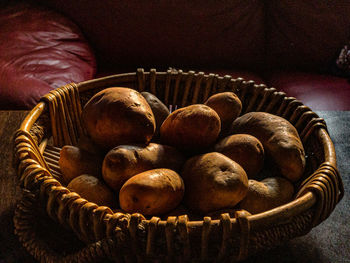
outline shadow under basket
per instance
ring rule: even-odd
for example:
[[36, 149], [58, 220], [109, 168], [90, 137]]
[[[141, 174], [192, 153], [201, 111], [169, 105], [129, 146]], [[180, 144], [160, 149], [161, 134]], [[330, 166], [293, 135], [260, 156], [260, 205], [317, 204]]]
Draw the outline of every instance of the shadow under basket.
[[[137, 72], [115, 75], [76, 84], [72, 83], [52, 91], [44, 97], [28, 115], [15, 135], [15, 158], [19, 177], [24, 193], [15, 213], [15, 231], [23, 245], [38, 260], [44, 262], [93, 262], [108, 260], [120, 262], [167, 261], [171, 262], [194, 261], [240, 261], [256, 253], [273, 247], [285, 241], [305, 234], [328, 217], [343, 196], [343, 188], [342, 181], [337, 169], [335, 150], [323, 119], [296, 99], [274, 89], [238, 78], [234, 79], [229, 76], [221, 77], [217, 75], [173, 70], [158, 72], [154, 69], [147, 72], [139, 68]], [[60, 147], [67, 144], [76, 145], [79, 137], [85, 133], [80, 117], [82, 107], [94, 94], [103, 89], [112, 86], [127, 87], [142, 91], [148, 91], [154, 94], [172, 109], [203, 102], [213, 94], [225, 91], [231, 91], [237, 94], [243, 105], [242, 113], [254, 111], [264, 111], [280, 116], [290, 121], [298, 131], [307, 155], [307, 163], [303, 180], [295, 184], [296, 194], [293, 201], [277, 208], [258, 214], [237, 213], [232, 217], [227, 213], [223, 213], [218, 220], [207, 216], [198, 221], [191, 221], [187, 215], [168, 217], [165, 221], [155, 216], [148, 220], [141, 214], [114, 213], [110, 208], [89, 202], [65, 187], [58, 180], [59, 173], [58, 160]], [[35, 231], [36, 222], [44, 216], [52, 219], [54, 224], [68, 232], [77, 240], [76, 244], [83, 240], [76, 250], [57, 251], [49, 247], [44, 234], [38, 235]]]

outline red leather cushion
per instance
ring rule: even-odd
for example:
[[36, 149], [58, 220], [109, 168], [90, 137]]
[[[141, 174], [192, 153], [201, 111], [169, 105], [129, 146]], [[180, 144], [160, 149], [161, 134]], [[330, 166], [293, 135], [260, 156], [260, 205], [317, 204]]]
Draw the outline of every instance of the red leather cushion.
[[350, 110], [350, 82], [346, 79], [328, 75], [323, 75], [307, 73], [293, 72], [280, 72], [272, 75], [267, 82], [271, 86], [283, 91], [289, 96], [295, 97], [311, 108], [313, 110]]
[[46, 94], [50, 90], [59, 86], [72, 82], [79, 82], [92, 78], [95, 73], [95, 61], [94, 56], [90, 48], [79, 29], [73, 23], [63, 16], [51, 11], [28, 4], [13, 4], [0, 10], [0, 109], [27, 109], [33, 107], [42, 95]]
[[268, 65], [278, 68], [322, 70], [334, 63], [336, 58], [344, 44], [346, 44], [350, 35], [350, 2], [339, 0], [334, 1], [302, 0], [271, 0], [266, 1], [267, 9], [267, 33], [266, 37], [267, 43], [267, 50]]
[[183, 0], [177, 1], [140, 1], [132, 0], [126, 1], [114, 0], [101, 2], [94, 0], [61, 1], [57, 0], [41, 0], [42, 3], [48, 4], [72, 18], [82, 29], [94, 46], [103, 63], [112, 64], [113, 68], [121, 68], [154, 67], [158, 69], [171, 66], [176, 68], [208, 66], [212, 68], [219, 67], [251, 67], [262, 63], [264, 42], [264, 23], [263, 2], [259, 0], [205, 1], [196, 0], [192, 1]]

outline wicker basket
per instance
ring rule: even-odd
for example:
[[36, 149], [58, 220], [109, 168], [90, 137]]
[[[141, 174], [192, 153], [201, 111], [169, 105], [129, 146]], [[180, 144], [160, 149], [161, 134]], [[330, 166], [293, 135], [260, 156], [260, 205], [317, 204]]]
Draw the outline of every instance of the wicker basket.
[[[173, 70], [165, 72], [157, 72], [153, 68], [149, 73], [139, 68], [136, 73], [121, 74], [75, 84], [70, 84], [50, 92], [42, 100], [28, 115], [15, 135], [15, 150], [21, 184], [26, 192], [15, 213], [15, 230], [21, 242], [36, 259], [47, 262], [94, 262], [99, 259], [111, 259], [120, 262], [156, 260], [161, 261], [203, 261], [214, 260], [220, 262], [225, 260], [238, 261], [258, 252], [275, 246], [282, 242], [307, 233], [313, 228], [328, 217], [343, 196], [342, 180], [337, 171], [335, 150], [326, 128], [325, 121], [299, 101], [264, 85], [257, 85], [252, 81], [245, 81], [240, 78], [234, 79], [229, 76], [221, 77], [217, 75]], [[208, 216], [199, 221], [190, 221], [187, 216], [169, 217], [165, 221], [157, 217], [147, 220], [140, 214], [113, 213], [110, 208], [96, 205], [71, 192], [56, 179], [61, 175], [58, 166], [59, 148], [66, 144], [76, 144], [79, 137], [85, 132], [81, 123], [80, 115], [82, 107], [93, 94], [109, 86], [120, 86], [153, 93], [170, 107], [181, 107], [191, 104], [204, 102], [211, 94], [224, 91], [233, 91], [239, 96], [243, 105], [242, 113], [253, 111], [265, 111], [284, 117], [296, 127], [303, 142], [307, 157], [307, 165], [303, 181], [296, 184], [298, 190], [294, 200], [287, 204], [256, 215], [248, 215], [243, 212], [237, 213], [232, 217], [227, 213], [222, 214], [220, 219], [214, 220]], [[63, 256], [50, 250], [39, 240], [34, 239], [32, 226], [36, 216], [34, 206], [44, 207], [48, 215], [59, 224], [73, 231], [77, 237], [87, 245], [76, 252]]]

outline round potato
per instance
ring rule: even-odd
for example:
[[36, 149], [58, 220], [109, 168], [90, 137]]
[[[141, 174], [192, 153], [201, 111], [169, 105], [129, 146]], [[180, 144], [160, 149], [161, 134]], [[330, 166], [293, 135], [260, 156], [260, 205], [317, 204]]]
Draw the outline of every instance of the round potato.
[[122, 186], [128, 179], [137, 174], [145, 171], [157, 168], [168, 168], [172, 170], [179, 171], [182, 167], [185, 161], [184, 157], [178, 150], [173, 147], [154, 143], [150, 143], [148, 146], [140, 145], [123, 145], [116, 147], [108, 152], [104, 159], [102, 167], [102, 175], [106, 183], [113, 189], [118, 192]]
[[244, 133], [249, 134], [257, 138], [262, 143], [267, 157], [275, 163], [282, 175], [293, 182], [297, 181], [302, 177], [306, 164], [304, 148], [297, 131], [293, 125], [290, 122], [283, 118], [266, 112], [249, 112], [239, 117], [232, 123], [231, 130], [231, 134], [240, 134]]
[[240, 115], [242, 108], [242, 104], [240, 100], [236, 94], [232, 92], [221, 92], [210, 96], [204, 104], [210, 107], [216, 111], [220, 118], [221, 122], [221, 126], [222, 130], [226, 130], [235, 119]]
[[68, 145], [64, 145], [60, 151], [59, 166], [62, 173], [63, 183], [67, 184], [74, 178], [83, 174], [90, 174], [96, 177], [101, 177], [101, 171], [103, 159], [101, 155], [91, 153], [74, 146]]
[[109, 187], [102, 181], [95, 177], [90, 175], [85, 174], [79, 176], [75, 178], [69, 183], [67, 187], [68, 189], [77, 193], [83, 198], [89, 201], [101, 206], [116, 207], [117, 203], [117, 197]]
[[140, 213], [146, 215], [160, 215], [169, 212], [179, 205], [184, 195], [184, 184], [182, 179], [175, 171], [168, 169], [154, 169], [136, 175], [129, 179], [122, 187], [119, 194], [120, 207], [125, 211], [129, 213]]
[[142, 96], [146, 99], [151, 108], [155, 118], [156, 128], [153, 138], [153, 139], [157, 139], [159, 136], [160, 128], [165, 119], [167, 118], [170, 113], [168, 107], [154, 95], [148, 92], [141, 92]]
[[174, 146], [180, 149], [191, 151], [195, 151], [204, 149], [211, 145], [216, 141], [221, 129], [221, 124], [219, 116], [214, 110], [207, 106], [202, 104], [196, 104], [178, 109], [171, 113], [163, 123], [160, 130], [161, 138], [162, 143]]
[[82, 119], [88, 133], [92, 140], [101, 147], [106, 150], [112, 149], [114, 147], [122, 144], [137, 143], [148, 143], [151, 139], [155, 130], [155, 121], [153, 113], [149, 105], [142, 95], [135, 90], [127, 88], [115, 87], [102, 90], [93, 96], [86, 104], [82, 112]]
[[291, 201], [293, 197], [294, 193], [294, 189], [293, 184], [286, 179], [281, 177], [270, 177], [272, 178], [267, 178], [259, 182], [255, 180], [249, 180], [248, 192], [245, 198], [241, 201], [240, 206], [241, 208], [246, 210], [253, 214], [255, 214], [266, 211], [287, 203]]
[[245, 197], [248, 186], [248, 179], [244, 170], [240, 165], [224, 155], [216, 152], [191, 157], [185, 164], [181, 174], [185, 183], [186, 189], [184, 200], [185, 204], [191, 209], [203, 214], [219, 210], [225, 208], [232, 208]]
[[239, 164], [240, 164], [247, 174], [248, 178], [251, 179], [255, 178], [262, 169], [264, 165], [264, 151], [263, 146], [259, 140], [253, 136], [246, 134], [236, 134], [226, 137], [214, 145], [214, 150], [223, 154]]

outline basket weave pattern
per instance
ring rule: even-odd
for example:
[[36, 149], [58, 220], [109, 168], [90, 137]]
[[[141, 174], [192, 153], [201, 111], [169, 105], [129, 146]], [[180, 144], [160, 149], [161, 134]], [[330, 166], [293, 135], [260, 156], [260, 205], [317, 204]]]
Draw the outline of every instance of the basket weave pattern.
[[[221, 261], [227, 259], [239, 261], [256, 252], [267, 249], [291, 238], [305, 234], [328, 217], [343, 196], [343, 188], [342, 181], [336, 167], [334, 147], [328, 135], [325, 122], [299, 101], [264, 85], [257, 85], [252, 81], [245, 81], [241, 78], [233, 79], [229, 76], [219, 77], [218, 75], [170, 70], [166, 72], [157, 72], [153, 69], [149, 73], [140, 69], [135, 73], [122, 74], [76, 84], [69, 84], [48, 93], [23, 122], [15, 137], [15, 150], [21, 184], [29, 192], [18, 206], [14, 220], [17, 235], [28, 251], [38, 259], [47, 262], [69, 262], [73, 261], [84, 262], [94, 261], [101, 258], [111, 258], [118, 261], [148, 260], [172, 261], [176, 258], [180, 260], [214, 260]], [[296, 127], [305, 147], [307, 158], [306, 177], [297, 187], [298, 191], [294, 201], [281, 207], [257, 215], [249, 216], [243, 212], [237, 212], [233, 218], [223, 213], [218, 221], [206, 216], [202, 221], [190, 221], [187, 216], [171, 217], [164, 221], [157, 217], [147, 220], [140, 214], [132, 214], [114, 213], [110, 208], [96, 205], [80, 197], [77, 193], [71, 192], [59, 182], [60, 174], [58, 163], [60, 147], [67, 144], [76, 145], [79, 137], [85, 133], [80, 117], [82, 106], [94, 94], [100, 90], [112, 86], [122, 86], [153, 93], [167, 105], [172, 108], [203, 102], [213, 94], [224, 91], [233, 91], [239, 96], [243, 105], [242, 114], [251, 111], [264, 111], [286, 118]], [[77, 237], [88, 244], [82, 251], [62, 258], [48, 251], [42, 243], [30, 241], [33, 234], [30, 229], [32, 206], [38, 203], [44, 203], [47, 214], [54, 220], [73, 231]]]

